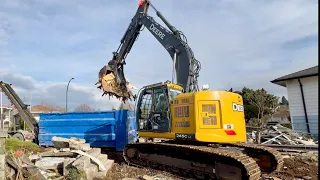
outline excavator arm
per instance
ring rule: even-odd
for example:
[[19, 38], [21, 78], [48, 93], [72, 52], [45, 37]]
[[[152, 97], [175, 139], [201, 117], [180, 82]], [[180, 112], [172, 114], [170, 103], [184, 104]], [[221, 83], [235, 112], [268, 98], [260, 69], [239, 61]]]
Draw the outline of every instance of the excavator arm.
[[20, 98], [16, 93], [10, 84], [5, 83], [1, 81], [0, 82], [0, 88], [3, 93], [7, 96], [10, 101], [16, 108], [18, 112], [21, 117], [25, 122], [28, 126], [33, 132], [35, 136], [35, 143], [39, 144], [38, 143], [39, 141], [38, 140], [39, 128], [38, 123], [31, 113], [28, 109], [28, 105], [24, 104], [22, 100]]
[[[108, 65], [102, 68], [99, 73], [99, 81], [95, 84], [102, 84], [97, 88], [102, 88], [104, 92], [103, 95], [107, 94], [112, 96], [114, 95], [118, 98], [122, 98], [122, 100], [131, 99], [132, 94], [128, 86], [128, 82], [124, 75], [124, 71], [125, 60], [134, 43], [138, 37], [143, 26], [148, 29], [151, 33], [162, 45], [168, 52], [173, 60], [174, 68], [174, 74], [176, 83], [182, 86], [186, 92], [193, 92], [199, 90], [197, 79], [199, 75], [200, 67], [200, 62], [196, 60], [192, 51], [187, 42], [186, 38], [181, 31], [179, 31], [166, 20], [160, 12], [156, 10], [149, 0], [140, 0], [137, 11], [123, 37], [120, 45], [117, 51], [113, 53], [113, 57], [111, 61], [109, 61]], [[158, 23], [150, 16], [147, 13], [150, 7], [151, 7], [155, 10], [157, 15], [166, 25], [170, 29], [167, 29]]]

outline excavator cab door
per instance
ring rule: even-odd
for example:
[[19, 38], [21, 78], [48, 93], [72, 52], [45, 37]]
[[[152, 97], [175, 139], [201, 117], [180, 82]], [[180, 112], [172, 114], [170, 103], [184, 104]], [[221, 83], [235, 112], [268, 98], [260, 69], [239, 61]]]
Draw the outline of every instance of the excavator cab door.
[[138, 127], [139, 131], [152, 132], [170, 132], [171, 116], [169, 110], [169, 100], [168, 91], [166, 86], [155, 86], [157, 87], [152, 87], [144, 89], [141, 93], [138, 102], [137, 111]]

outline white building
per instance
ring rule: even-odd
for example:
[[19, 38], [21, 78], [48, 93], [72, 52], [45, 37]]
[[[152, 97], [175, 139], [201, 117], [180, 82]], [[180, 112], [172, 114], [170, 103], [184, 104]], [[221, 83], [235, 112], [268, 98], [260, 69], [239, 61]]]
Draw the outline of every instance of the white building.
[[318, 103], [318, 66], [309, 68], [293, 73], [284, 76], [271, 81], [273, 83], [287, 88], [288, 98], [289, 104], [290, 114], [292, 125], [294, 130], [308, 133], [315, 137], [318, 141], [318, 108], [319, 110]]
[[[12, 113], [13, 108], [9, 106], [5, 105], [2, 105], [2, 109], [3, 125], [4, 129], [8, 131], [11, 125]], [[1, 119], [1, 115], [0, 117]]]

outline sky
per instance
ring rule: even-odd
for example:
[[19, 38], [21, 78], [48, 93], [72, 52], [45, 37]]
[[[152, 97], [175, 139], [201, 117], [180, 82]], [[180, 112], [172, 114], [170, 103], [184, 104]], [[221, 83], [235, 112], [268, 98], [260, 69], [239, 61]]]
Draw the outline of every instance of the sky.
[[[121, 39], [137, 9], [139, 0], [15, 0], [0, 0], [0, 79], [8, 83], [12, 83], [19, 96], [29, 104], [33, 105], [44, 103], [64, 107], [66, 99], [66, 89], [69, 79], [74, 77], [70, 84], [68, 94], [68, 108], [72, 109], [81, 104], [86, 104], [96, 109], [107, 110], [119, 104], [118, 100], [106, 96], [102, 97], [102, 91], [96, 88], [95, 84], [98, 79], [98, 72], [112, 57], [112, 52], [117, 50]], [[169, 22], [184, 33], [196, 57], [201, 63], [199, 85], [208, 84], [212, 90], [227, 90], [231, 88], [238, 91], [244, 87], [256, 89], [264, 88], [270, 93], [280, 96], [287, 96], [286, 88], [271, 83], [270, 81], [287, 74], [318, 65], [318, 1], [314, 0], [206, 0], [152, 0], [152, 4], [164, 15]], [[144, 29], [135, 43], [126, 60], [125, 74], [138, 89], [145, 85], [172, 79], [172, 60], [167, 52], [148, 30]], [[153, 16], [158, 23], [163, 24], [151, 8], [148, 15]]]

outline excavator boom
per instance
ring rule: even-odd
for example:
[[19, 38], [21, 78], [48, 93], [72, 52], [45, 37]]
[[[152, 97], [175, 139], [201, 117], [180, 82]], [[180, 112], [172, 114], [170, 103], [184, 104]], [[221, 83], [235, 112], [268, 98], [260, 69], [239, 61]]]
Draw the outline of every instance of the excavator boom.
[[[201, 64], [194, 56], [185, 36], [167, 21], [159, 11], [147, 0], [141, 0], [136, 13], [132, 19], [122, 39], [119, 47], [107, 65], [100, 70], [97, 84], [101, 84], [98, 88], [103, 89], [103, 95], [107, 94], [123, 100], [131, 99], [132, 95], [127, 78], [124, 75], [124, 67], [126, 58], [144, 26], [167, 51], [172, 59], [175, 79], [171, 82], [153, 84], [143, 87], [140, 91], [136, 107], [136, 118], [139, 136], [150, 139], [157, 138], [165, 139], [164, 142], [138, 142], [126, 145], [122, 155], [129, 164], [144, 167], [151, 167], [183, 176], [189, 176], [199, 179], [209, 179], [214, 178], [255, 180], [260, 178], [261, 173], [279, 170], [283, 165], [283, 160], [280, 153], [271, 148], [255, 145], [245, 144], [246, 130], [244, 117], [242, 96], [231, 92], [205, 90], [199, 92], [198, 79]], [[169, 29], [163, 27], [147, 14], [150, 8], [154, 9], [157, 15]]]
[[[131, 99], [132, 95], [129, 87], [128, 89], [128, 82], [125, 77], [123, 72], [126, 58], [134, 43], [138, 37], [143, 26], [148, 29], [151, 33], [162, 45], [168, 52], [173, 61], [175, 73], [174, 74], [176, 83], [182, 86], [186, 92], [194, 92], [199, 90], [197, 78], [198, 78], [200, 69], [200, 62], [196, 60], [192, 51], [187, 42], [186, 38], [181, 31], [179, 31], [167, 21], [161, 13], [155, 9], [155, 7], [151, 4], [149, 0], [141, 0], [136, 13], [128, 27], [122, 39], [117, 51], [113, 53], [112, 60], [109, 61], [107, 66], [104, 66], [99, 73], [99, 79], [97, 83], [101, 85], [97, 88], [103, 89], [104, 93], [103, 94], [113, 95], [118, 98], [122, 98], [122, 100]], [[147, 13], [150, 7], [154, 9], [157, 15], [166, 25], [169, 29], [162, 26], [158, 23], [150, 16]]]
[[25, 122], [28, 126], [33, 132], [35, 136], [35, 143], [39, 144], [38, 143], [38, 139], [39, 129], [38, 124], [36, 120], [28, 109], [28, 105], [24, 104], [22, 100], [20, 98], [16, 93], [10, 84], [5, 83], [1, 81], [0, 82], [0, 88], [5, 95], [7, 96], [10, 101], [16, 108], [18, 112], [21, 117]]

